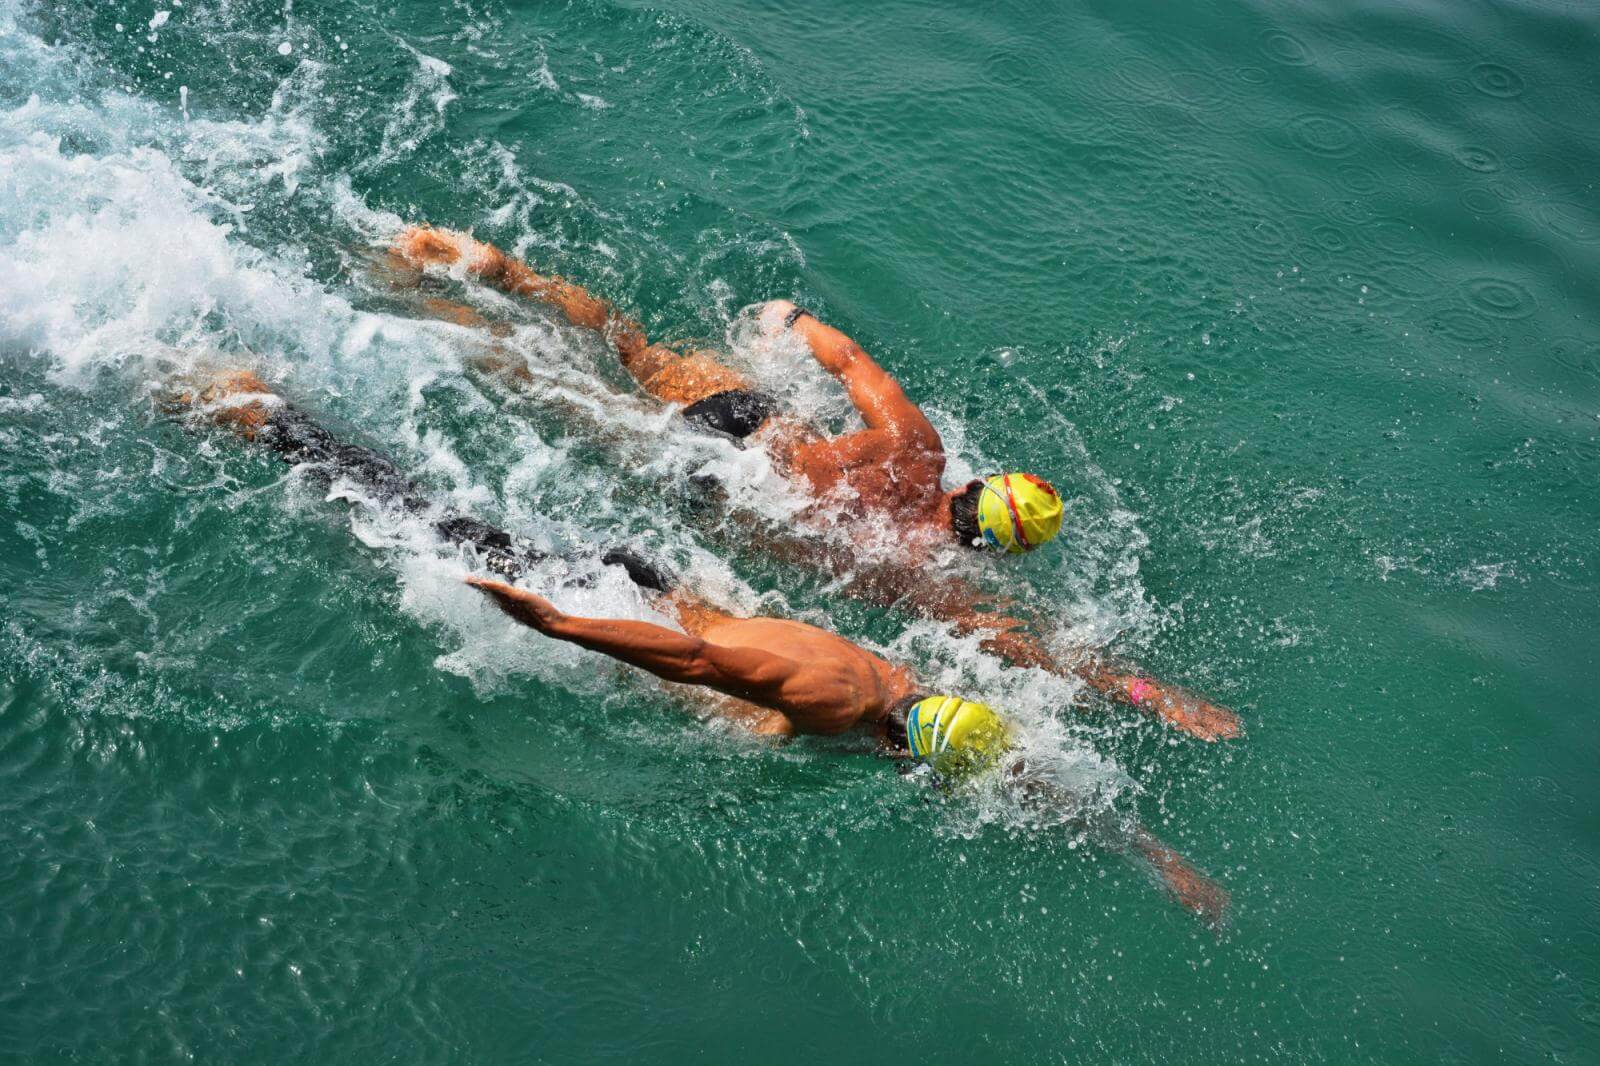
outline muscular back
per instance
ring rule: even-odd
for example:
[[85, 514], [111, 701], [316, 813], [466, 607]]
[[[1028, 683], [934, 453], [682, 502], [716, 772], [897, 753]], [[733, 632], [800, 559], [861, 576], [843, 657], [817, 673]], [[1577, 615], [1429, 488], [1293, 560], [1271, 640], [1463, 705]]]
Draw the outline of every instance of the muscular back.
[[770, 618], [737, 619], [724, 616], [694, 626], [690, 619], [684, 619], [687, 628], [706, 641], [725, 646], [744, 647], [768, 652], [798, 664], [798, 669], [782, 683], [785, 712], [799, 733], [841, 734], [859, 723], [874, 722], [885, 712], [905, 672], [843, 638], [804, 623]]
[[860, 519], [879, 515], [895, 520], [923, 520], [924, 513], [938, 506], [943, 497], [941, 479], [946, 460], [935, 436], [931, 446], [921, 438], [904, 439], [887, 430], [868, 430], [836, 438], [808, 442], [795, 447], [786, 458], [794, 472], [805, 478], [817, 498], [828, 500], [831, 509]]

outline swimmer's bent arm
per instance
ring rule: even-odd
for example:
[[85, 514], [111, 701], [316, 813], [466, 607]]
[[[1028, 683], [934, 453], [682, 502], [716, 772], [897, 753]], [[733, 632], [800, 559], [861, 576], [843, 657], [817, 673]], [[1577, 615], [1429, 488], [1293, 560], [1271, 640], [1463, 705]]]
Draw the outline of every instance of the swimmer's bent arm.
[[763, 328], [774, 335], [787, 325], [803, 339], [820, 365], [843, 384], [849, 397], [870, 430], [886, 431], [897, 438], [932, 449], [941, 447], [940, 438], [922, 411], [907, 397], [899, 383], [846, 334], [804, 312], [788, 301], [779, 300], [768, 303], [762, 311]]
[[782, 688], [800, 671], [796, 661], [759, 649], [716, 644], [650, 623], [628, 620], [582, 618], [564, 614], [542, 597], [498, 581], [469, 576], [466, 582], [488, 594], [507, 615], [547, 636], [593, 650], [642, 669], [668, 681], [701, 686], [778, 711], [783, 711]]

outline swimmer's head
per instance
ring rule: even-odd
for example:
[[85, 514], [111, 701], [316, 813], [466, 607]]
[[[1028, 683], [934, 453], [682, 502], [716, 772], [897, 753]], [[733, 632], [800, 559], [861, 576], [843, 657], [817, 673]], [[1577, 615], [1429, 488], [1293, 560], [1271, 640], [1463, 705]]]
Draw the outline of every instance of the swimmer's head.
[[957, 776], [978, 771], [992, 765], [1008, 747], [1008, 731], [1004, 721], [989, 706], [950, 695], [936, 695], [920, 698], [891, 712], [896, 719], [903, 714], [907, 748], [913, 757], [928, 764], [942, 776]]
[[1008, 473], [969, 483], [963, 492], [952, 499], [950, 507], [952, 529], [961, 542], [970, 546], [997, 548], [1011, 554], [1030, 551], [1053, 539], [1061, 528], [1064, 508], [1059, 495], [1049, 483], [1030, 474]]

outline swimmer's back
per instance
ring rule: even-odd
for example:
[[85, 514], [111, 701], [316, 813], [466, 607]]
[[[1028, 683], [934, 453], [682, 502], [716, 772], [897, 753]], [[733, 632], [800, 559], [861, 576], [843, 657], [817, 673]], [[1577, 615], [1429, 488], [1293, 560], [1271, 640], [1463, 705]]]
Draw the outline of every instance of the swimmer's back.
[[800, 733], [841, 734], [859, 723], [876, 721], [887, 707], [887, 696], [895, 666], [834, 634], [805, 623], [773, 618], [736, 619], [724, 615], [693, 626], [688, 618], [684, 627], [709, 643], [759, 649], [805, 665], [785, 687], [785, 694], [800, 710], [786, 712]]

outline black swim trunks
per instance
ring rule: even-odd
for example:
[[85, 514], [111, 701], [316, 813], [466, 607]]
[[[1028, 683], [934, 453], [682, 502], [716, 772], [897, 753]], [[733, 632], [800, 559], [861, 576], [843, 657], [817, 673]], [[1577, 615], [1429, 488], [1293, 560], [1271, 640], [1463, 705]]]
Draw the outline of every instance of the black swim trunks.
[[702, 428], [725, 435], [736, 440], [743, 440], [759, 429], [778, 408], [778, 401], [768, 393], [744, 389], [734, 389], [716, 393], [684, 408], [683, 416], [686, 420]]

